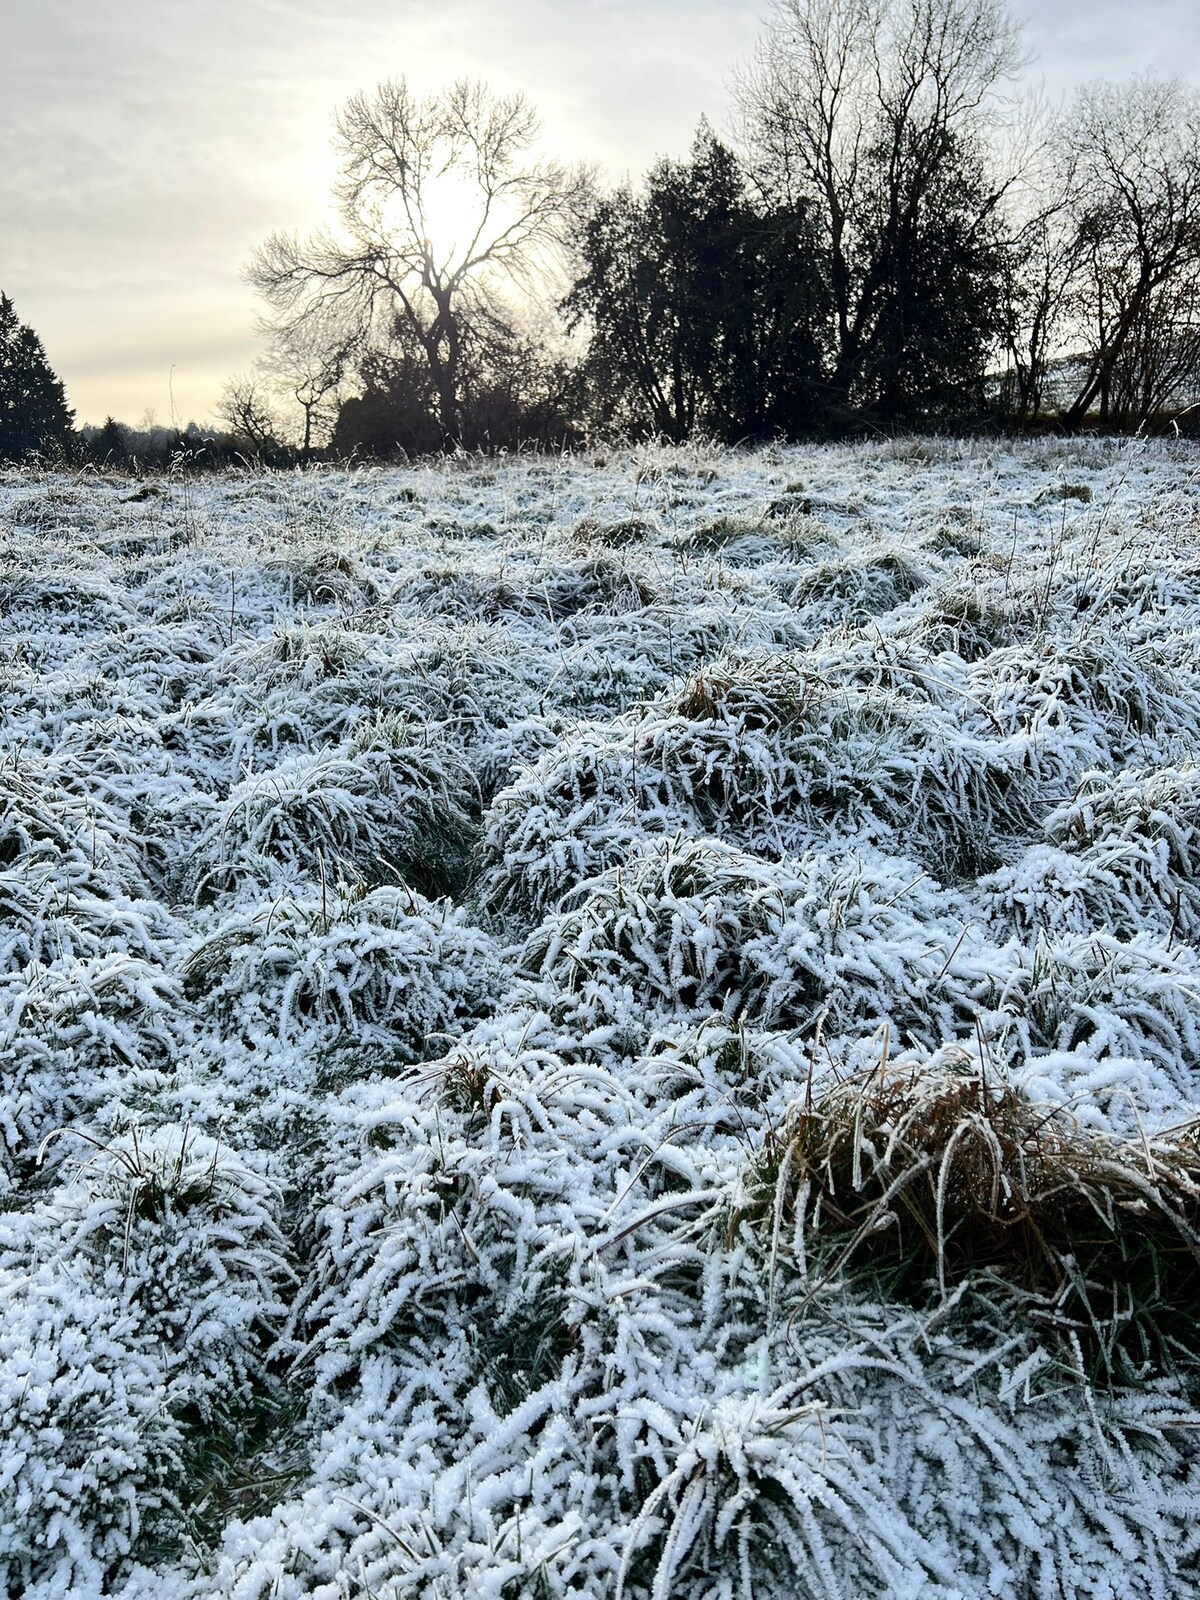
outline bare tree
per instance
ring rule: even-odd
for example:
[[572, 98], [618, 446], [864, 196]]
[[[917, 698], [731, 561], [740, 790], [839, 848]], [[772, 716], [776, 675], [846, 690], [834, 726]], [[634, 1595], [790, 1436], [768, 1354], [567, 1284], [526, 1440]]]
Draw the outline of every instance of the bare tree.
[[[848, 397], [869, 358], [903, 269], [904, 255], [953, 164], [977, 157], [984, 132], [998, 113], [997, 87], [1022, 64], [1019, 30], [1002, 0], [775, 0], [772, 21], [755, 59], [737, 78], [736, 93], [745, 135], [769, 182], [794, 203], [808, 201], [821, 230], [835, 317], [832, 389]], [[983, 228], [999, 206], [1005, 181], [976, 184], [970, 201], [978, 228]]]
[[218, 415], [235, 434], [244, 439], [254, 453], [260, 453], [277, 438], [277, 423], [272, 413], [268, 396], [261, 380], [242, 375], [229, 380], [224, 387], [217, 409]]
[[1003, 413], [1020, 422], [1036, 421], [1048, 400], [1047, 389], [1056, 342], [1060, 334], [1075, 271], [1069, 239], [1059, 225], [1061, 206], [1052, 201], [1037, 204], [1031, 213], [1017, 221], [1009, 239], [1004, 290], [1006, 368], [1002, 377], [1000, 401]]
[[1156, 416], [1193, 405], [1200, 397], [1200, 271], [1193, 269], [1164, 283], [1146, 302], [1115, 361], [1110, 379], [1109, 404], [1111, 419], [1125, 428], [1137, 429]]
[[[1200, 94], [1178, 82], [1138, 76], [1125, 85], [1096, 84], [1081, 91], [1062, 124], [1061, 143], [1072, 170], [1070, 221], [1072, 244], [1080, 262], [1072, 301], [1076, 336], [1082, 348], [1083, 373], [1063, 421], [1077, 428], [1095, 406], [1102, 420], [1113, 419], [1114, 384], [1141, 339], [1143, 357], [1149, 357], [1154, 344], [1164, 353], [1174, 342], [1163, 338], [1163, 316], [1170, 306], [1188, 301], [1200, 266]], [[1145, 372], [1140, 387], [1147, 394]]]
[[1070, 218], [1075, 179], [1073, 157], [1064, 149], [1060, 135], [1060, 113], [1037, 90], [1019, 97], [1012, 122], [1005, 129], [1004, 167], [1012, 175], [1003, 206], [1005, 241], [1003, 369], [999, 395], [1002, 412], [1017, 422], [1035, 421], [1052, 402], [1051, 381], [1055, 360], [1060, 356], [1082, 259]]
[[325, 231], [305, 240], [278, 233], [268, 240], [249, 268], [249, 281], [265, 295], [279, 317], [292, 325], [329, 318], [364, 329], [399, 322], [423, 350], [437, 394], [441, 433], [447, 445], [458, 439], [465, 332], [475, 319], [500, 316], [505, 291], [528, 291], [558, 245], [578, 203], [585, 177], [556, 162], [530, 157], [539, 127], [537, 116], [523, 95], [496, 96], [480, 83], [461, 82], [439, 97], [417, 98], [401, 78], [351, 98], [336, 121], [336, 140], [341, 156], [341, 178], [335, 190], [341, 231]]
[[334, 423], [344, 381], [362, 353], [362, 339], [359, 329], [332, 322], [315, 308], [309, 314], [275, 323], [264, 323], [261, 328], [270, 341], [268, 352], [256, 365], [271, 387], [299, 410], [301, 418], [300, 459], [310, 461], [314, 445], [327, 443], [327, 436]]

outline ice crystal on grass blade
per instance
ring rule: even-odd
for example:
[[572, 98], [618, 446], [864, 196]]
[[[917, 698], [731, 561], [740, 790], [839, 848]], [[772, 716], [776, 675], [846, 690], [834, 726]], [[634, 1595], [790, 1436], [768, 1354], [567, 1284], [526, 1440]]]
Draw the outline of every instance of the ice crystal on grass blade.
[[104, 1594], [110, 1580], [128, 1565], [138, 1538], [170, 1502], [170, 1483], [178, 1467], [181, 1438], [167, 1411], [164, 1373], [156, 1355], [142, 1344], [137, 1311], [122, 1307], [115, 1297], [84, 1288], [68, 1273], [48, 1264], [32, 1272], [0, 1268], [0, 1415], [4, 1436], [4, 1458], [0, 1476], [0, 1571], [8, 1594]]

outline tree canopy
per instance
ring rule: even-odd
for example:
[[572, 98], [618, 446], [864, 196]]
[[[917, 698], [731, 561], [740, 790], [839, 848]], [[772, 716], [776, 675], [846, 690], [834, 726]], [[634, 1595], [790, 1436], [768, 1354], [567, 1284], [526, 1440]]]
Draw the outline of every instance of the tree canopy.
[[583, 269], [564, 305], [570, 317], [592, 333], [588, 369], [604, 420], [638, 431], [682, 440], [697, 429], [731, 440], [770, 433], [802, 431], [812, 424], [823, 286], [814, 267], [807, 209], [802, 205], [761, 203], [752, 192], [745, 170], [734, 153], [702, 125], [687, 163], [659, 162], [648, 175], [642, 198], [625, 187], [595, 203], [579, 232], [578, 247]]
[[537, 155], [538, 118], [526, 99], [463, 81], [437, 96], [417, 97], [401, 78], [351, 98], [335, 124], [342, 161], [336, 226], [305, 239], [276, 234], [258, 254], [249, 276], [268, 301], [272, 353], [260, 369], [284, 406], [303, 418], [300, 459], [323, 447], [347, 454], [560, 444], [594, 433], [739, 440], [977, 424], [1133, 427], [1187, 415], [1200, 393], [1200, 95], [1173, 80], [1087, 86], [1057, 111], [1013, 89], [1025, 62], [1019, 25], [1007, 0], [773, 0], [758, 53], [735, 75], [734, 116], [724, 137], [703, 121], [686, 160], [658, 159], [641, 180], [604, 187], [589, 173]]
[[72, 437], [73, 414], [67, 405], [63, 384], [50, 368], [41, 340], [33, 329], [19, 321], [11, 298], [0, 292], [0, 460], [19, 461], [38, 453], [62, 453]]

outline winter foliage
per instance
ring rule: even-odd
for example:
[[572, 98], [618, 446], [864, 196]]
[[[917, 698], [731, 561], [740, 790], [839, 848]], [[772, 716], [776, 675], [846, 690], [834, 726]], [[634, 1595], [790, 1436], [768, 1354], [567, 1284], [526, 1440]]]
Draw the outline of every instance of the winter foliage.
[[1200, 460], [1181, 443], [901, 441], [800, 450], [666, 449], [170, 481], [133, 496], [127, 479], [11, 471], [0, 479], [0, 1588], [39, 1600], [422, 1600], [426, 1599], [759, 1600], [1103, 1600], [1200, 1595]]

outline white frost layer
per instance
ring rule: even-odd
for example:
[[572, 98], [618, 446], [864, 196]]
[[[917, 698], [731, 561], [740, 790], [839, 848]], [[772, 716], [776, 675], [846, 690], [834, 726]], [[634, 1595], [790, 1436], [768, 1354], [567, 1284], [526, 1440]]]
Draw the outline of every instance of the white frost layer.
[[798, 1100], [853, 1072], [983, 1069], [1101, 1134], [1147, 1139], [1200, 1113], [1200, 457], [1183, 443], [907, 441], [739, 454], [698, 449], [155, 482], [0, 473], [0, 1588], [37, 1597], [541, 1597], [1165, 1597], [1200, 1593], [1195, 1388], [1187, 1373], [1108, 1391], [1090, 1385], [1003, 1302], [961, 1291], [921, 1314], [841, 1280], [809, 1295], [802, 1249], [743, 1219], [746, 1179]]

